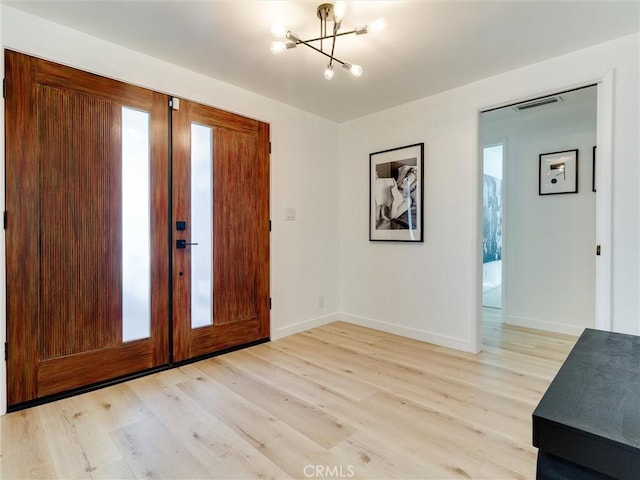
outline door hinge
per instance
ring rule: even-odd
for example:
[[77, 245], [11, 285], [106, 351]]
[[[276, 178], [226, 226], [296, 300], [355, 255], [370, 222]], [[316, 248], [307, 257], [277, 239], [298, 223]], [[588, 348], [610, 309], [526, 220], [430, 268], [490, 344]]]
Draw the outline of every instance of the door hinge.
[[269, 301], [269, 310], [273, 309], [272, 308], [272, 299], [270, 296]]
[[180, 99], [176, 97], [171, 97], [169, 100], [169, 106], [170, 106], [172, 110], [179, 110], [179, 107]]
[[596, 245], [596, 255], [599, 256], [601, 255], [601, 245]]
[[6, 209], [3, 213], [3, 227], [6, 231], [7, 228], [8, 222], [8, 215]]
[[269, 232], [273, 231], [272, 230], [272, 222], [273, 221], [269, 220]]
[[269, 154], [273, 153], [272, 152], [272, 145], [270, 141], [269, 143]]
[[8, 361], [8, 342], [5, 342], [4, 347], [4, 357], [5, 361]]

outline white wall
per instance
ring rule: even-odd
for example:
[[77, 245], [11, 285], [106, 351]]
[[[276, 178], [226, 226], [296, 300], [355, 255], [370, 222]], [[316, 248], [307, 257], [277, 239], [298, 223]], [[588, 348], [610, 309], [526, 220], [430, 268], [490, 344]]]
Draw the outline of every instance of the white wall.
[[[187, 70], [18, 11], [2, 5], [2, 46], [180, 97], [186, 98], [270, 123], [272, 144], [271, 167], [271, 295], [274, 301], [271, 316], [271, 338], [276, 338], [334, 320], [339, 306], [337, 251], [338, 247], [338, 186], [335, 179], [338, 168], [339, 151], [335, 140], [339, 133], [337, 124], [286, 105]], [[296, 222], [285, 222], [286, 208], [296, 208]], [[0, 380], [0, 398], [4, 402], [6, 383], [3, 376]], [[3, 308], [0, 332], [4, 335], [6, 322]], [[5, 271], [3, 255], [0, 261], [0, 273]], [[319, 307], [319, 296], [324, 296], [324, 308]], [[0, 185], [5, 185], [3, 171]], [[4, 284], [0, 297], [5, 298]]]
[[[613, 253], [613, 293], [612, 324], [615, 331], [640, 334], [638, 259], [639, 255], [638, 188], [639, 77], [638, 72], [640, 36], [636, 34], [529, 66], [343, 124], [341, 130], [341, 204], [350, 206], [340, 211], [340, 245], [341, 315], [346, 320], [470, 351], [479, 349], [480, 287], [482, 274], [479, 256], [481, 239], [479, 182], [478, 115], [482, 110], [597, 82], [614, 70], [613, 141], [613, 243], [605, 246]], [[425, 142], [425, 244], [372, 243], [368, 241], [368, 153], [417, 142]]]
[[[490, 144], [500, 139], [506, 139], [505, 164], [504, 238], [506, 247], [503, 256], [505, 268], [503, 303], [503, 319], [506, 323], [564, 333], [579, 335], [585, 327], [593, 328], [595, 324], [595, 194], [592, 190], [592, 148], [596, 143], [596, 87], [572, 94], [581, 96], [578, 104], [569, 100], [570, 93], [564, 96], [568, 101], [516, 113], [508, 107], [505, 112], [490, 112], [482, 116], [484, 144]], [[539, 154], [561, 151], [578, 148], [578, 193], [542, 196], [538, 194]]]
[[[428, 341], [471, 351], [472, 323], [475, 306], [470, 297], [475, 287], [475, 262], [480, 240], [476, 240], [477, 110], [469, 107], [464, 95], [457, 96], [456, 91], [434, 96], [343, 124], [341, 134], [342, 174], [340, 179], [342, 204], [350, 207], [341, 210], [340, 241], [341, 315], [345, 320]], [[424, 243], [368, 242], [369, 153], [419, 142], [425, 142], [424, 191]]]

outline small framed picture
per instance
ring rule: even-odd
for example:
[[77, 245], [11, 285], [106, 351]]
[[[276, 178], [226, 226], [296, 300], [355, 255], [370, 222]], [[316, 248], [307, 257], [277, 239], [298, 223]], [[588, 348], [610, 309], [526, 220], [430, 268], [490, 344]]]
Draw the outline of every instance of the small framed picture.
[[370, 241], [388, 241], [423, 242], [423, 179], [424, 157], [424, 142], [373, 153], [370, 154], [370, 203], [369, 236]]
[[545, 195], [571, 193], [578, 193], [578, 149], [564, 151], [540, 154], [539, 157], [539, 195]]

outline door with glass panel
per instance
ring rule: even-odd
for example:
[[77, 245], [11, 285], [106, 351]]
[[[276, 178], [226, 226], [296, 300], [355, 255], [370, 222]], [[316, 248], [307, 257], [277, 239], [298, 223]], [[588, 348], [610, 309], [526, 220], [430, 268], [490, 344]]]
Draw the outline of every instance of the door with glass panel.
[[264, 123], [181, 99], [178, 110], [173, 111], [172, 127], [173, 163], [173, 360], [179, 362], [220, 350], [269, 338], [269, 126]]
[[6, 183], [7, 371], [8, 403], [10, 408], [30, 401], [264, 339], [269, 337], [269, 125], [183, 100], [171, 116], [168, 96], [7, 50], [5, 55]]
[[169, 358], [168, 329], [169, 309], [168, 208], [168, 98], [164, 95], [13, 52], [5, 52], [6, 94], [6, 241], [8, 372], [8, 402], [10, 406], [166, 364]]

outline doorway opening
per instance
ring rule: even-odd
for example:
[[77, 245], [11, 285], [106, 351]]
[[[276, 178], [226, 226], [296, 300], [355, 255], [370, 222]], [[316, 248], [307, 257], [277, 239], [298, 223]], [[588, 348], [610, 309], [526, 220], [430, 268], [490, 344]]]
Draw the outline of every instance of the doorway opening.
[[483, 304], [483, 308], [502, 309], [502, 233], [503, 227], [502, 223], [503, 215], [502, 209], [503, 197], [503, 183], [504, 143], [494, 144], [483, 147]]
[[[598, 89], [596, 84], [484, 112], [480, 115], [481, 147], [482, 157], [483, 241], [483, 318], [488, 321], [564, 334], [578, 335], [587, 327], [596, 327], [596, 187], [596, 147], [598, 143]], [[548, 156], [557, 156], [563, 152], [575, 156], [575, 169], [562, 171], [574, 177], [567, 187], [549, 191], [545, 186], [543, 163]]]

